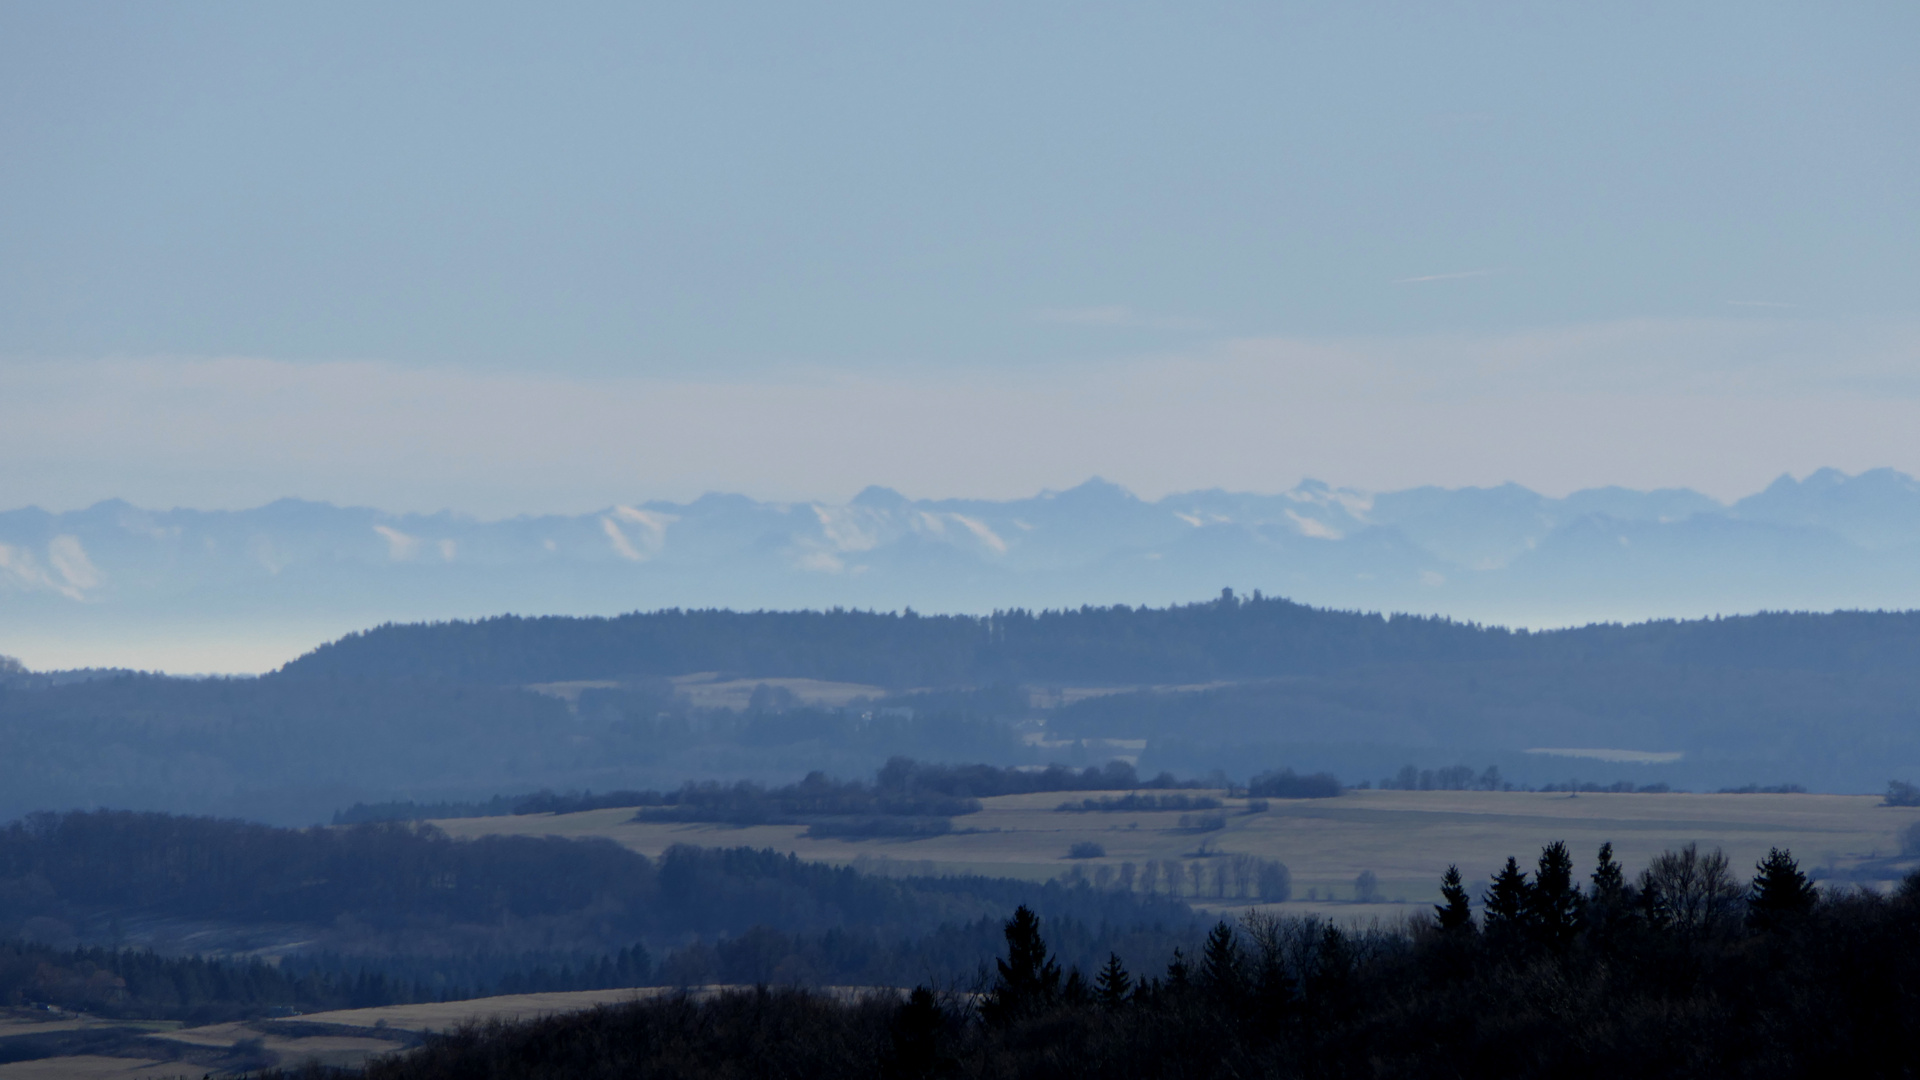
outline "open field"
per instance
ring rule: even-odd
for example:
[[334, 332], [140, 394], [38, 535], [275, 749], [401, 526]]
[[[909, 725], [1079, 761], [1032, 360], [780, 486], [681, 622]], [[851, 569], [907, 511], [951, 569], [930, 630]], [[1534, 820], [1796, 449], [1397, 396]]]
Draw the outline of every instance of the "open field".
[[186, 1077], [197, 1071], [192, 1064], [178, 1061], [166, 1061], [93, 1054], [82, 1054], [0, 1064], [0, 1078], [7, 1080], [159, 1080], [163, 1078]]
[[[0, 1064], [0, 1080], [153, 1080], [273, 1066], [291, 1068], [310, 1063], [334, 1067], [356, 1067], [371, 1058], [413, 1046], [421, 1034], [494, 1019], [521, 1020], [681, 992], [674, 988], [648, 988], [521, 994], [456, 1001], [341, 1010], [276, 1019], [181, 1028], [176, 1025], [103, 1020], [79, 1014], [0, 1016], [0, 1054], [5, 1054], [8, 1039], [22, 1036], [91, 1035], [83, 1051]], [[826, 987], [822, 992], [850, 998], [877, 992], [868, 987]], [[690, 990], [697, 997], [739, 987], [707, 986]]]
[[[276, 1029], [285, 1030], [304, 1024], [337, 1029], [384, 1030], [417, 1032], [444, 1031], [466, 1023], [502, 1019], [526, 1019], [684, 992], [697, 998], [746, 987], [711, 985], [686, 989], [659, 987], [517, 994], [446, 1002], [397, 1005], [307, 1014], [271, 1023]], [[851, 999], [881, 991], [871, 987], [820, 987], [816, 992]]]
[[21, 1008], [0, 1017], [0, 1080], [39, 1080], [43, 1078], [75, 1078], [79, 1080], [133, 1080], [229, 1073], [277, 1064], [291, 1066], [310, 1062], [333, 1066], [349, 1066], [414, 1043], [414, 1035], [402, 1029], [354, 1029], [339, 1025], [299, 1027], [280, 1020], [217, 1024], [187, 1028], [176, 1023], [110, 1020], [71, 1012], [50, 1013]]
[[78, 1078], [82, 1080], [141, 1080], [225, 1072], [274, 1065], [293, 1067], [310, 1063], [347, 1068], [414, 1044], [420, 1032], [452, 1028], [464, 1022], [535, 1017], [672, 991], [657, 988], [518, 995], [449, 1002], [336, 1011], [276, 1019], [182, 1027], [177, 1024], [114, 1021], [73, 1013], [46, 1014], [23, 1010], [0, 1019], [0, 1060], [26, 1052], [15, 1040], [64, 1038], [71, 1047], [50, 1047], [56, 1054], [0, 1064], [0, 1080], [40, 1080], [44, 1078]]
[[[673, 844], [768, 847], [816, 860], [890, 873], [978, 873], [1041, 880], [1149, 860], [1193, 860], [1239, 853], [1280, 860], [1292, 870], [1294, 898], [1281, 911], [1392, 918], [1401, 903], [1431, 902], [1447, 864], [1456, 862], [1469, 880], [1485, 881], [1511, 853], [1529, 864], [1547, 841], [1566, 840], [1585, 874], [1600, 843], [1612, 841], [1618, 858], [1634, 873], [1659, 851], [1691, 842], [1722, 849], [1744, 870], [1775, 845], [1790, 848], [1806, 867], [1843, 871], [1899, 853], [1899, 831], [1920, 818], [1920, 808], [1884, 807], [1876, 796], [1537, 793], [1360, 791], [1324, 800], [1270, 800], [1266, 812], [1248, 813], [1246, 800], [1225, 799], [1225, 828], [1204, 832], [1181, 829], [1181, 812], [1069, 813], [1054, 809], [1062, 803], [1102, 795], [1096, 792], [1050, 793], [986, 798], [982, 812], [954, 818], [955, 833], [917, 840], [808, 838], [802, 826], [635, 823], [631, 809], [436, 821], [455, 837], [503, 834], [607, 837], [644, 854], [657, 855]], [[1382, 904], [1353, 905], [1354, 879], [1366, 869], [1377, 875]], [[1066, 851], [1080, 840], [1100, 843], [1108, 853], [1102, 858], [1069, 860]], [[1200, 906], [1244, 909], [1245, 901], [1201, 898]]]
[[299, 1024], [375, 1030], [379, 1025], [398, 1030], [419, 1032], [447, 1030], [468, 1022], [482, 1022], [494, 1019], [527, 1019], [674, 992], [666, 988], [641, 988], [519, 994], [457, 1001], [408, 1004], [306, 1014], [278, 1022], [284, 1028]]
[[[788, 691], [798, 703], [833, 708], [842, 708], [861, 698], [877, 699], [887, 695], [885, 688], [867, 684], [784, 677], [729, 679], [716, 672], [702, 672], [669, 678], [675, 693], [685, 697], [694, 708], [743, 710], [748, 709], [754, 694], [760, 687]], [[628, 685], [617, 680], [576, 680], [572, 681], [529, 684], [526, 689], [565, 700], [571, 706], [577, 706], [582, 691], [594, 689], [619, 689]]]

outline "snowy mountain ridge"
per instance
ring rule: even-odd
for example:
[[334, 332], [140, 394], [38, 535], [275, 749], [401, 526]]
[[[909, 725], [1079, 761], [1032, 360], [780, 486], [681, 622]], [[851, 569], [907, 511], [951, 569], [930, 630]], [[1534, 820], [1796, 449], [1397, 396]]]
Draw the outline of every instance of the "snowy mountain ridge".
[[450, 513], [397, 513], [288, 499], [243, 511], [149, 510], [116, 499], [64, 514], [29, 508], [0, 514], [0, 653], [38, 632], [135, 635], [154, 625], [311, 625], [344, 630], [376, 623], [498, 614], [605, 614], [665, 607], [793, 608], [835, 606], [956, 611], [1193, 601], [1230, 586], [1332, 607], [1444, 614], [1477, 621], [1539, 626], [1764, 610], [1920, 607], [1920, 482], [1888, 468], [1848, 476], [1828, 468], [1726, 504], [1686, 489], [1593, 488], [1555, 499], [1516, 485], [1371, 493], [1309, 481], [1276, 495], [1196, 490], [1148, 502], [1102, 479], [1019, 500], [917, 499], [872, 486], [844, 504], [767, 502], [715, 493], [685, 503], [623, 502], [592, 513], [485, 521]]

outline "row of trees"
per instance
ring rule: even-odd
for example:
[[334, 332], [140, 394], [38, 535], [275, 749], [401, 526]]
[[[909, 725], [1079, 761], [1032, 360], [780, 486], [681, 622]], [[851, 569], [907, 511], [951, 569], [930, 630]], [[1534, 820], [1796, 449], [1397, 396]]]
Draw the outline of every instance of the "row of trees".
[[1290, 870], [1283, 862], [1244, 854], [1235, 854], [1188, 860], [1172, 859], [1150, 859], [1137, 866], [1131, 861], [1096, 866], [1090, 871], [1075, 865], [1064, 874], [1065, 883], [1075, 885], [1084, 883], [1101, 890], [1108, 889], [1190, 899], [1223, 900], [1239, 899], [1252, 903], [1275, 903], [1289, 900], [1292, 891]]
[[1497, 767], [1489, 766], [1477, 775], [1471, 766], [1459, 765], [1423, 770], [1409, 764], [1404, 766], [1392, 777], [1383, 778], [1378, 784], [1381, 790], [1465, 790], [1498, 791], [1503, 789], [1504, 781]]
[[[1043, 769], [1024, 769], [983, 764], [935, 764], [895, 755], [876, 771], [873, 782], [835, 780], [817, 770], [795, 783], [771, 788], [751, 782], [688, 782], [676, 791], [620, 791], [559, 794], [543, 791], [507, 801], [511, 814], [566, 813], [617, 807], [641, 807], [647, 820], [717, 821], [738, 824], [803, 821], [820, 816], [872, 815], [955, 816], [979, 811], [979, 797], [1062, 791], [1160, 790], [1203, 786], [1201, 781], [1179, 781], [1167, 773], [1142, 781], [1132, 766], [1120, 760], [1078, 770], [1056, 764]], [[369, 814], [348, 810], [345, 820], [359, 820]]]
[[[1204, 796], [1138, 793], [1227, 785], [1224, 778], [1178, 780], [1169, 772], [1143, 780], [1130, 764], [1119, 760], [1079, 770], [1056, 764], [1038, 770], [982, 764], [934, 764], [896, 755], [877, 770], [873, 782], [835, 780], [816, 770], [794, 784], [770, 787], [752, 782], [686, 782], [677, 791], [633, 790], [559, 793], [547, 790], [516, 797], [497, 796], [489, 801], [359, 804], [334, 814], [334, 825], [423, 820], [440, 817], [575, 813], [608, 808], [639, 808], [642, 820], [720, 822], [733, 824], [804, 823], [833, 816], [960, 816], [980, 810], [980, 797], [1064, 791], [1130, 791], [1128, 796], [1063, 804], [1061, 809], [1118, 810], [1217, 808], [1219, 800]], [[1285, 770], [1256, 776], [1249, 787], [1253, 794], [1302, 798], [1336, 796], [1341, 790], [1337, 780], [1325, 772], [1302, 777]]]
[[[1720, 849], [1702, 854], [1694, 844], [1660, 854], [1629, 884], [1608, 843], [1600, 847], [1590, 886], [1584, 892], [1574, 877], [1572, 856], [1562, 841], [1544, 847], [1531, 880], [1511, 856], [1483, 895], [1484, 931], [1498, 938], [1524, 938], [1561, 949], [1583, 932], [1608, 935], [1629, 924], [1688, 936], [1720, 934], [1741, 916], [1753, 927], [1769, 926], [1806, 916], [1818, 901], [1818, 892], [1787, 851], [1775, 847], [1758, 866], [1750, 884], [1742, 882]], [[1445, 932], [1467, 932], [1475, 928], [1470, 903], [1457, 867], [1449, 867], [1442, 884], [1443, 904], [1436, 909], [1438, 927]]]
[[1108, 812], [1121, 813], [1206, 810], [1220, 809], [1223, 805], [1219, 799], [1213, 797], [1181, 794], [1145, 794], [1133, 792], [1123, 796], [1089, 798], [1061, 803], [1056, 809], [1061, 812], [1084, 813], [1099, 813]]

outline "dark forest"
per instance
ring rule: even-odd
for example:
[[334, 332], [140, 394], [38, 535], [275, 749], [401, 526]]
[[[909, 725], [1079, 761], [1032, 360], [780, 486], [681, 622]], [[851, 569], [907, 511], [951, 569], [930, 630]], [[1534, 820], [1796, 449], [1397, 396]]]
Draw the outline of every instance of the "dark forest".
[[1023, 907], [1004, 923], [1002, 956], [970, 995], [929, 988], [850, 1001], [770, 984], [708, 998], [676, 997], [516, 1024], [471, 1027], [432, 1038], [424, 1048], [368, 1067], [368, 1080], [436, 1080], [454, 1077], [776, 1076], [987, 1077], [1684, 1077], [1911, 1076], [1920, 1066], [1920, 874], [1892, 894], [1816, 895], [1788, 852], [1775, 851], [1747, 881], [1715, 853], [1671, 850], [1631, 881], [1603, 848], [1587, 882], [1576, 879], [1565, 846], [1553, 844], [1525, 871], [1514, 860], [1482, 890], [1480, 916], [1470, 908], [1470, 887], [1449, 872], [1434, 914], [1398, 930], [1354, 931], [1311, 919], [1246, 918], [1217, 924], [1206, 937], [1148, 969], [1131, 970], [1117, 953], [1095, 967], [1061, 961], [1045, 921]]

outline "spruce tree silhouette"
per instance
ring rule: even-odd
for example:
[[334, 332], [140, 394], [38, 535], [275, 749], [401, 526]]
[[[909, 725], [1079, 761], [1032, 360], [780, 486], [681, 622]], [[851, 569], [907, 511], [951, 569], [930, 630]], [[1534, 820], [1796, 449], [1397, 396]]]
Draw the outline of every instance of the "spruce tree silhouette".
[[1309, 973], [1305, 981], [1305, 995], [1308, 1008], [1325, 1018], [1343, 1015], [1348, 1012], [1354, 1003], [1352, 996], [1354, 969], [1354, 950], [1346, 934], [1336, 926], [1328, 925], [1322, 929]]
[[1200, 978], [1202, 986], [1208, 991], [1225, 999], [1236, 999], [1244, 993], [1246, 980], [1242, 953], [1232, 928], [1222, 919], [1210, 933], [1203, 950]]
[[1103, 1005], [1111, 1009], [1119, 1007], [1126, 1003], [1133, 981], [1116, 953], [1110, 953], [1109, 960], [1096, 979], [1096, 989], [1098, 998]]
[[1184, 993], [1191, 988], [1190, 966], [1181, 948], [1175, 947], [1167, 969], [1165, 987], [1168, 992], [1176, 995]]
[[1443, 878], [1441, 892], [1444, 903], [1435, 907], [1439, 928], [1443, 931], [1458, 933], [1471, 933], [1474, 928], [1470, 899], [1457, 865], [1450, 865]]
[[1530, 895], [1533, 887], [1526, 879], [1526, 873], [1519, 870], [1516, 858], [1509, 856], [1503, 869], [1494, 876], [1491, 886], [1483, 897], [1484, 922], [1488, 933], [1506, 933], [1525, 929], [1530, 919], [1531, 911]]
[[1537, 867], [1534, 884], [1528, 896], [1529, 927], [1539, 940], [1552, 948], [1563, 949], [1571, 943], [1581, 926], [1583, 898], [1573, 881], [1571, 856], [1564, 842], [1554, 841], [1543, 848]]
[[918, 986], [896, 1013], [890, 1026], [891, 1053], [883, 1065], [883, 1075], [891, 1080], [918, 1080], [935, 1076], [941, 1071], [942, 1045], [948, 1018], [927, 986]]
[[1590, 900], [1597, 905], [1619, 904], [1625, 897], [1625, 881], [1623, 871], [1613, 857], [1613, 849], [1610, 842], [1604, 842], [1597, 853], [1596, 868], [1591, 876]]
[[1043, 1010], [1055, 1003], [1059, 995], [1061, 973], [1058, 963], [1049, 956], [1037, 916], [1026, 905], [1021, 905], [1003, 927], [1009, 955], [997, 962], [998, 976], [989, 997], [982, 1005], [983, 1015], [992, 1022], [1010, 1022]]
[[1631, 914], [1632, 898], [1628, 891], [1623, 871], [1613, 857], [1613, 849], [1610, 842], [1604, 842], [1598, 851], [1596, 867], [1590, 878], [1591, 883], [1586, 904], [1585, 921], [1591, 932], [1605, 935], [1618, 928]]
[[1800, 871], [1789, 851], [1775, 847], [1756, 867], [1757, 872], [1747, 898], [1747, 925], [1757, 929], [1777, 929], [1789, 926], [1812, 911], [1818, 900], [1817, 890], [1804, 873]]

